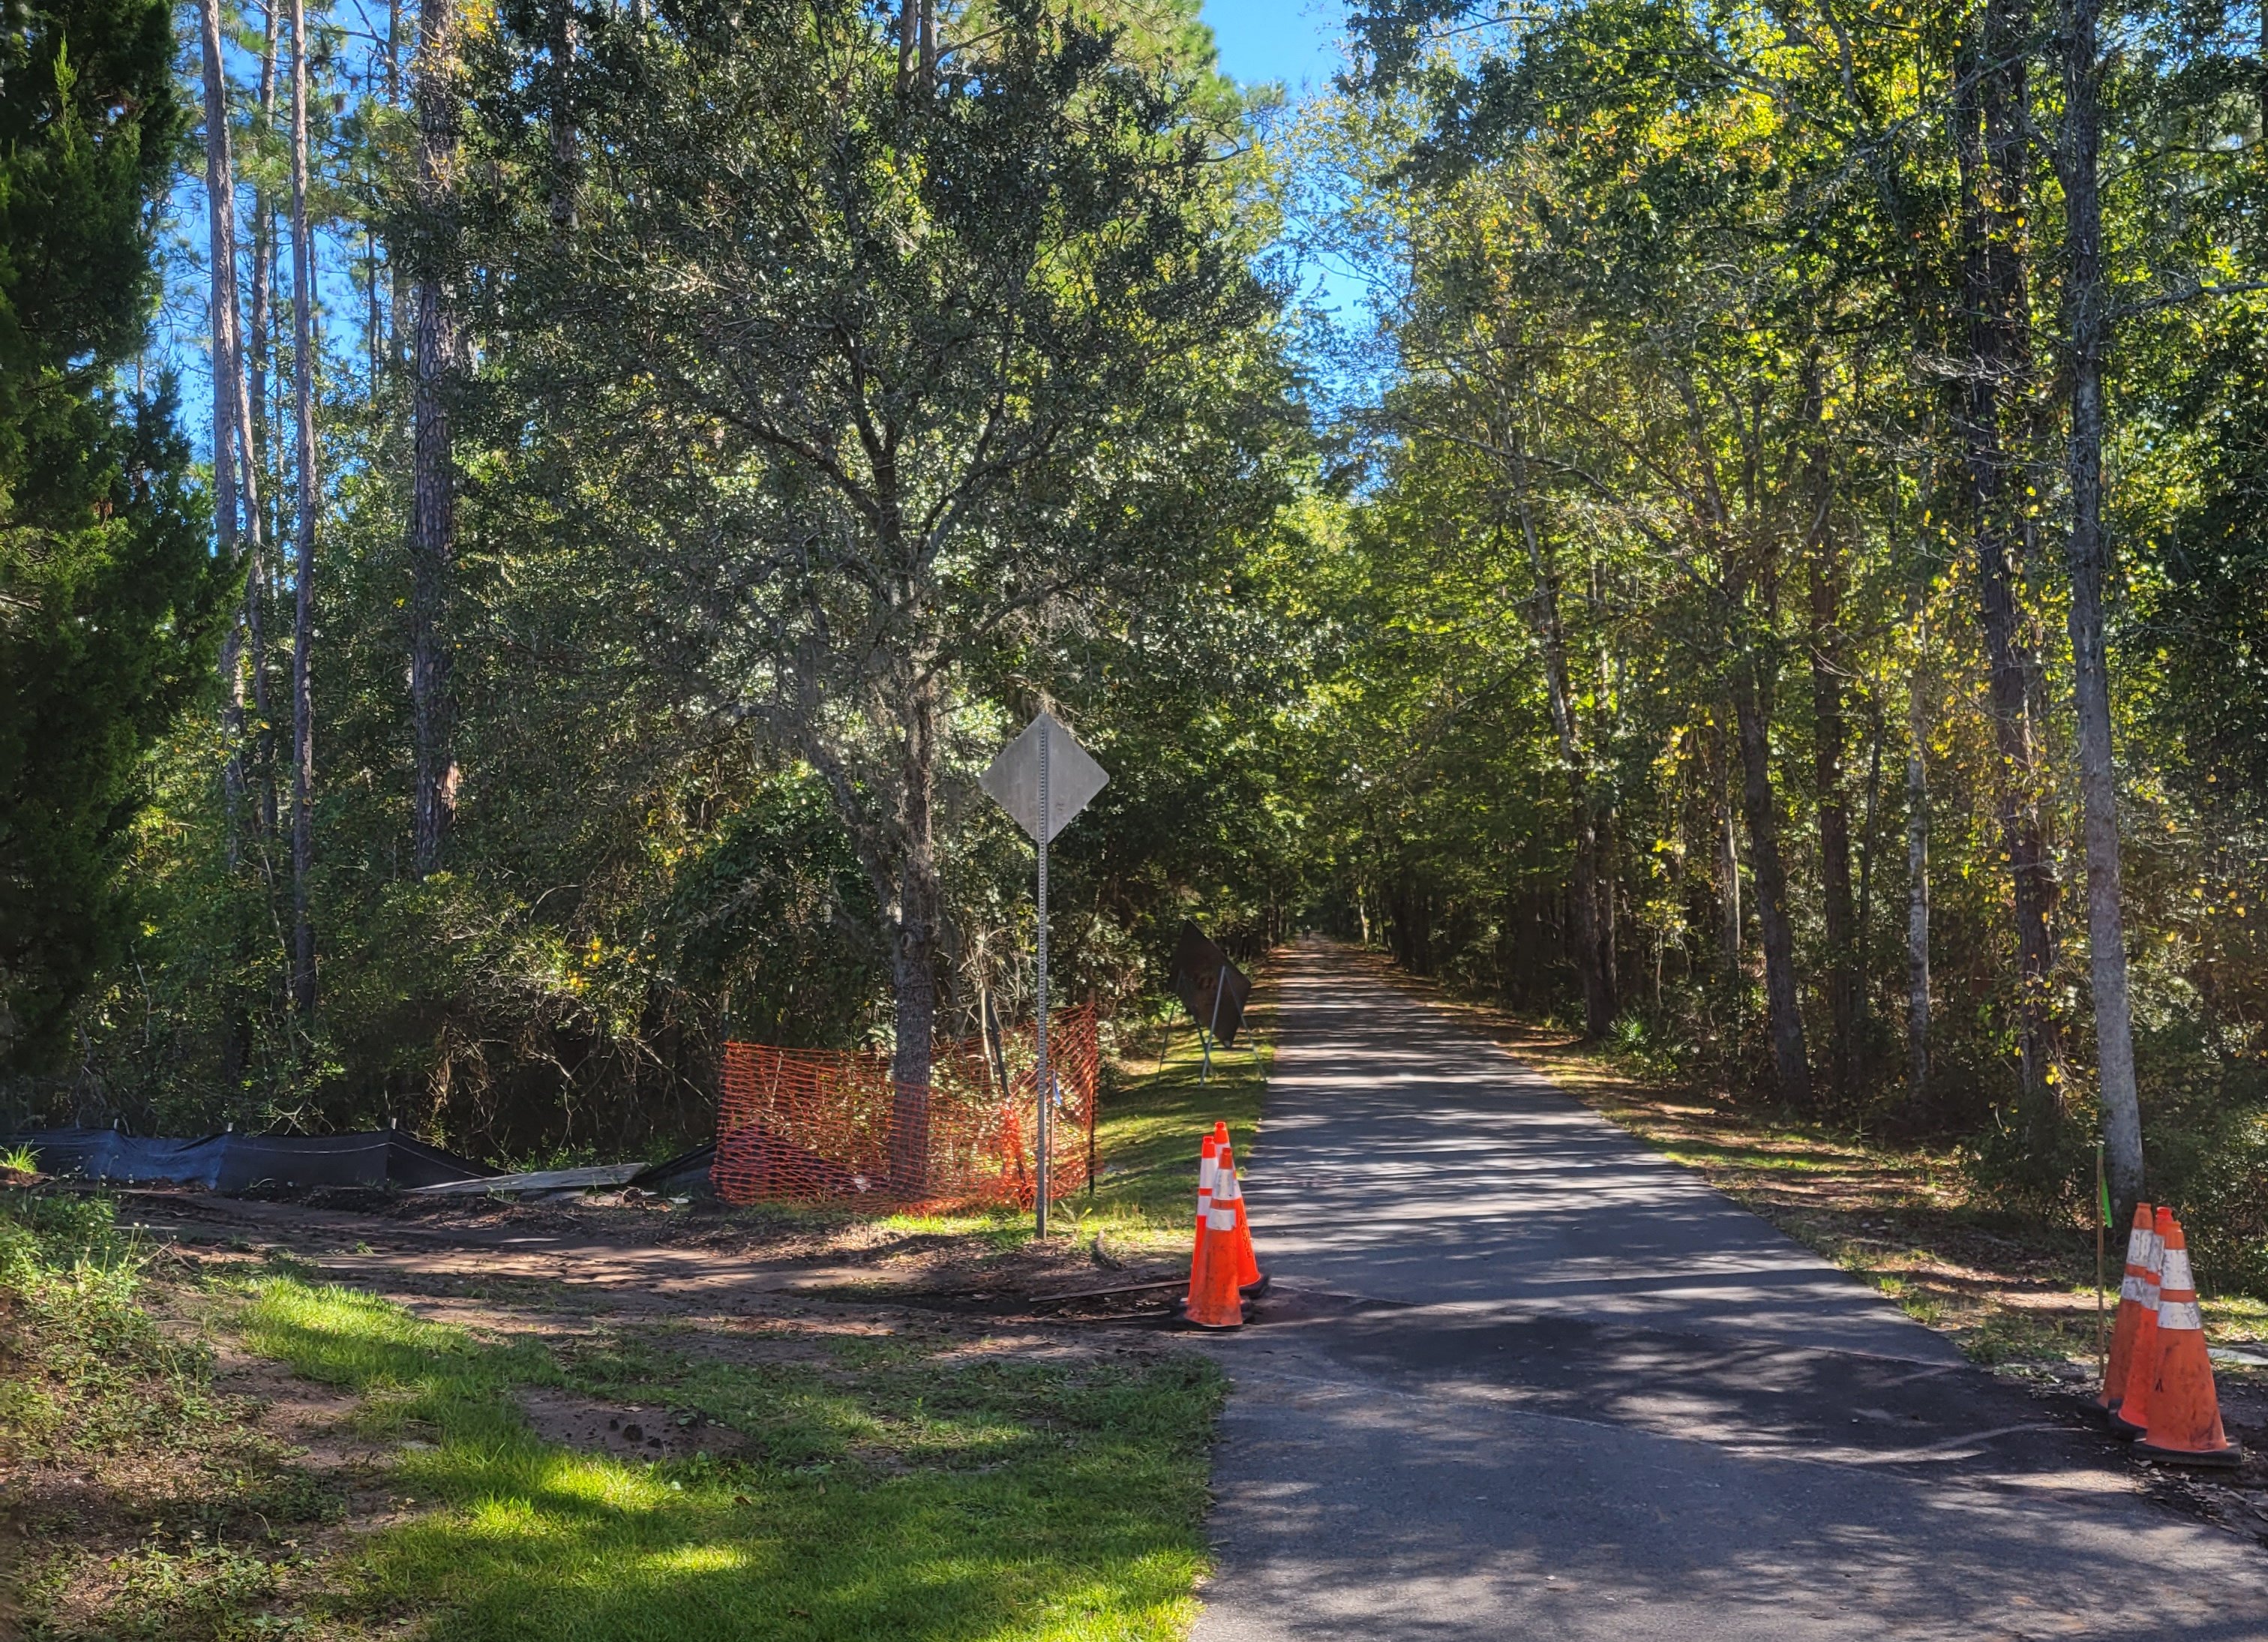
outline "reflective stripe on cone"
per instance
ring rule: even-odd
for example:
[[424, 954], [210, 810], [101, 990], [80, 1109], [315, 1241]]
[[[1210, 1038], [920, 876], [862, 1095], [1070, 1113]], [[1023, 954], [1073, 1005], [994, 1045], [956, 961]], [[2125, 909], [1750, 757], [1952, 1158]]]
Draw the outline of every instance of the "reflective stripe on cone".
[[2146, 1429], [2151, 1387], [2155, 1376], [2160, 1283], [2166, 1251], [2166, 1241], [2174, 1226], [2170, 1210], [2161, 1204], [2154, 1210], [2153, 1243], [2142, 1282], [2139, 1312], [2123, 1390], [2110, 1422], [2113, 1432], [2124, 1437], [2140, 1437]]
[[1244, 1320], [1242, 1302], [1238, 1285], [1233, 1233], [1239, 1219], [1238, 1201], [1240, 1195], [1231, 1158], [1225, 1147], [1216, 1150], [1211, 1190], [1204, 1197], [1204, 1208], [1198, 1219], [1189, 1290], [1181, 1310], [1185, 1322], [1211, 1329], [1241, 1327]]
[[[1248, 1211], [1242, 1197], [1240, 1180], [1238, 1190], [1238, 1223], [1233, 1235], [1240, 1288], [1248, 1295], [1256, 1297], [1265, 1292], [1269, 1282], [1258, 1266], [1250, 1233]], [[1233, 1157], [1226, 1122], [1218, 1122], [1214, 1131], [1217, 1158], [1228, 1160], [1226, 1166], [1233, 1173]]]
[[2183, 1233], [2176, 1221], [2165, 1253], [2158, 1318], [2156, 1369], [2150, 1395], [2147, 1433], [2135, 1447], [2137, 1455], [2174, 1463], [2234, 1469], [2242, 1460], [2242, 1448], [2227, 1437], [2218, 1410], [2217, 1394]]
[[2124, 1271], [2102, 1386], [2096, 1400], [2099, 1406], [2109, 1410], [2119, 1405], [2132, 1359], [2132, 1349], [2144, 1306], [2142, 1300], [2149, 1282], [2150, 1253], [2154, 1238], [2153, 1210], [2147, 1203], [2136, 1204], [2125, 1258]]

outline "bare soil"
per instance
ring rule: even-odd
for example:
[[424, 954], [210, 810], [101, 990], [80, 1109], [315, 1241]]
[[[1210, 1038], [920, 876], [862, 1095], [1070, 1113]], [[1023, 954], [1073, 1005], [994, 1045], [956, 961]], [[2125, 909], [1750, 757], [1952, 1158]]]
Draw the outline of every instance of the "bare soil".
[[[630, 1338], [737, 1365], [782, 1364], [827, 1372], [843, 1338], [916, 1336], [931, 1354], [1068, 1360], [1174, 1350], [1165, 1307], [1170, 1268], [1121, 1259], [1102, 1244], [1060, 1237], [1009, 1247], [985, 1233], [909, 1232], [873, 1221], [619, 1197], [525, 1204], [486, 1200], [248, 1201], [161, 1189], [118, 1192], [118, 1225], [141, 1240], [147, 1255], [144, 1304], [164, 1331], [209, 1353], [210, 1409], [192, 1426], [117, 1453], [29, 1464], [0, 1454], [0, 1592], [22, 1594], [48, 1637], [112, 1635], [122, 1615], [146, 1614], [165, 1638], [208, 1635], [194, 1618], [160, 1619], [188, 1591], [233, 1611], [293, 1611], [363, 1536], [416, 1513], [390, 1476], [416, 1435], [370, 1434], [353, 1398], [302, 1381], [232, 1344], [225, 1287], [198, 1279], [274, 1271], [370, 1292], [484, 1339], [536, 1338], [556, 1351], [602, 1350]], [[544, 1388], [524, 1390], [520, 1403], [536, 1432], [565, 1447], [625, 1459], [732, 1458], [743, 1439], [688, 1410]], [[19, 1633], [18, 1609], [0, 1605], [0, 1639]]]

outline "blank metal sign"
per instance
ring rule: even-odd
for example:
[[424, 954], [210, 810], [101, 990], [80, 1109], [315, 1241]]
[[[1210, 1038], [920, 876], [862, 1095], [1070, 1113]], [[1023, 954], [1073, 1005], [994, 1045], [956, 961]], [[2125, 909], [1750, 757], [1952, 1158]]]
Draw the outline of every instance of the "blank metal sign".
[[[978, 780], [981, 789], [1000, 804], [1035, 842], [1051, 842], [1109, 781], [1107, 772], [1078, 743], [1069, 728], [1043, 710], [1015, 740], [1005, 747]], [[1040, 763], [1042, 737], [1046, 739], [1048, 763], [1048, 807], [1052, 814], [1043, 835], [1041, 828]]]

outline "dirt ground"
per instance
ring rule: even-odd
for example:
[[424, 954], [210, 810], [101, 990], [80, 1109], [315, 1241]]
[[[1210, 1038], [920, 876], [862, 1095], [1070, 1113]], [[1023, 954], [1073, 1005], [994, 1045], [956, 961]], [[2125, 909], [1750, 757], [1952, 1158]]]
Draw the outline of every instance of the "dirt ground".
[[[908, 1232], [876, 1223], [615, 1195], [552, 1203], [391, 1200], [374, 1194], [313, 1203], [243, 1201], [178, 1189], [117, 1192], [117, 1226], [137, 1239], [147, 1259], [143, 1299], [164, 1331], [210, 1357], [202, 1418], [182, 1421], [184, 1436], [15, 1470], [0, 1487], [0, 1577], [45, 1545], [69, 1543], [77, 1553], [38, 1600], [44, 1635], [93, 1636], [121, 1611], [161, 1616], [192, 1591], [198, 1601], [291, 1602], [294, 1582], [318, 1582], [357, 1539], [416, 1513], [393, 1476], [408, 1442], [357, 1418], [357, 1399], [295, 1377], [232, 1343], [223, 1287], [196, 1278], [275, 1272], [364, 1290], [483, 1340], [537, 1339], [556, 1351], [644, 1337], [686, 1356], [736, 1364], [826, 1364], [846, 1336], [918, 1338], [933, 1352], [1062, 1362], [1107, 1353], [1141, 1359], [1180, 1347], [1167, 1307], [1183, 1273], [1093, 1239], [1012, 1242], [977, 1233]], [[529, 1387], [520, 1403], [538, 1433], [570, 1447], [629, 1459], [732, 1458], [740, 1437], [690, 1410]], [[18, 1633], [11, 1614], [0, 1609], [0, 1638]]]

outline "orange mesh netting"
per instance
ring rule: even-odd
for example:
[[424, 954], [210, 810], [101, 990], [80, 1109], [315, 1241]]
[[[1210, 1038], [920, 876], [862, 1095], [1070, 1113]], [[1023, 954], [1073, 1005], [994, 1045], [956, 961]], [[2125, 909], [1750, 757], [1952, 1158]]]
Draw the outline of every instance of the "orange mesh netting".
[[[1036, 1052], [1033, 1027], [1004, 1031], [997, 1059], [980, 1038], [938, 1043], [929, 1086], [900, 1085], [890, 1077], [888, 1059], [871, 1053], [800, 1050], [733, 1042], [725, 1044], [712, 1183], [725, 1202], [848, 1199], [892, 1207], [963, 1204], [1032, 1206], [1035, 1197]], [[1091, 1005], [1049, 1014], [1049, 1057], [1058, 1094], [1050, 1145], [1049, 1198], [1057, 1200], [1086, 1185], [1090, 1178], [1099, 1050], [1096, 1017]]]

